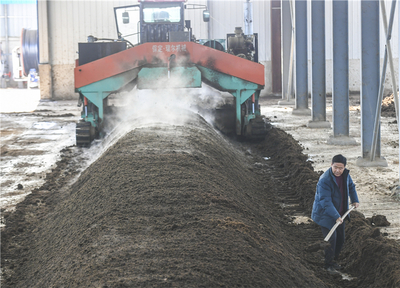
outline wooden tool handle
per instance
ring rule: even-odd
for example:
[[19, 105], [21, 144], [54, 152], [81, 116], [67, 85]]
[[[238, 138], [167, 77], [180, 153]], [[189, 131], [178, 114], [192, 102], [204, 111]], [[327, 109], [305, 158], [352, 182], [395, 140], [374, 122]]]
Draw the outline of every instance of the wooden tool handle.
[[[336, 223], [332, 228], [325, 238], [324, 241], [329, 241], [330, 238], [336, 229], [340, 224], [340, 222], [336, 222]], [[343, 222], [345, 218], [345, 217], [356, 207], [352, 205], [351, 206], [347, 212], [346, 210], [346, 212], [342, 217]]]

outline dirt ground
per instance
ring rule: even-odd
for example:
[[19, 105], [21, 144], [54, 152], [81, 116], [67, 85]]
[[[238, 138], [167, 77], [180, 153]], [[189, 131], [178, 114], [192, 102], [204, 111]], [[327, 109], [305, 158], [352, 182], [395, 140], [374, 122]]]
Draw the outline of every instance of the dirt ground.
[[40, 101], [40, 94], [38, 89], [1, 89], [0, 94], [0, 138], [1, 156], [0, 163], [1, 175], [0, 184], [1, 188], [0, 197], [0, 209], [13, 210], [16, 204], [21, 201], [34, 189], [43, 185], [46, 174], [60, 157], [60, 150], [75, 143], [74, 133], [76, 120], [80, 113], [77, 107], [77, 101]]
[[[188, 111], [178, 115], [173, 122], [143, 123], [114, 138], [106, 147], [106, 152], [97, 144], [86, 150], [72, 145], [61, 150], [61, 157], [52, 170], [46, 173], [44, 184], [36, 189], [17, 205], [15, 212], [3, 212], [6, 225], [2, 232], [2, 287], [400, 287], [400, 248], [398, 243], [380, 231], [375, 222], [356, 211], [351, 213], [351, 220], [346, 227], [346, 244], [340, 260], [351, 280], [345, 280], [339, 275], [330, 275], [323, 270], [322, 236], [319, 227], [310, 221], [296, 221], [309, 217], [319, 174], [304, 146], [275, 124], [271, 125], [265, 141], [256, 143], [240, 142], [220, 134], [200, 116]], [[86, 162], [92, 164], [80, 174]], [[97, 157], [88, 158], [91, 153]]]

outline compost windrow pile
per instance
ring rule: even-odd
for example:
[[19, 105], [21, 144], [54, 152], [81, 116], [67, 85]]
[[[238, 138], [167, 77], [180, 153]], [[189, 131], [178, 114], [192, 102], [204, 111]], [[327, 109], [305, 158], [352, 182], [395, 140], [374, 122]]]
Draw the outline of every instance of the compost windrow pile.
[[268, 208], [268, 194], [263, 190], [262, 183], [252, 176], [248, 160], [220, 136], [201, 118], [194, 115], [186, 125], [179, 126], [160, 124], [155, 127], [137, 128], [122, 138], [87, 169], [69, 191], [70, 195], [63, 201], [40, 223], [30, 236], [32, 244], [25, 256], [26, 260], [18, 270], [18, 287], [114, 287], [176, 285], [183, 287], [198, 286], [206, 287], [247, 285], [252, 286], [268, 286], [278, 282], [281, 287], [293, 287], [301, 283], [309, 287], [323, 284], [289, 252], [293, 249], [279, 236], [281, 232]]
[[386, 239], [359, 214], [348, 228], [349, 239], [341, 260], [356, 279], [344, 282], [339, 275], [331, 276], [323, 270], [323, 254], [321, 249], [310, 249], [309, 245], [321, 243], [319, 227], [312, 223], [301, 225], [292, 224], [281, 205], [277, 204], [277, 186], [292, 189], [305, 211], [309, 213], [318, 176], [295, 140], [279, 129], [270, 129], [265, 142], [249, 144], [232, 142], [220, 135], [198, 115], [189, 113], [181, 116], [188, 121], [181, 125], [158, 123], [133, 129], [112, 146], [86, 170], [70, 188], [64, 179], [71, 169], [66, 163], [76, 161], [67, 157], [53, 173], [49, 173], [46, 184], [32, 193], [17, 208], [16, 212], [6, 217], [7, 226], [2, 236], [2, 264], [3, 274], [2, 287], [254, 287], [396, 287], [399, 283], [399, 249], [394, 242]]

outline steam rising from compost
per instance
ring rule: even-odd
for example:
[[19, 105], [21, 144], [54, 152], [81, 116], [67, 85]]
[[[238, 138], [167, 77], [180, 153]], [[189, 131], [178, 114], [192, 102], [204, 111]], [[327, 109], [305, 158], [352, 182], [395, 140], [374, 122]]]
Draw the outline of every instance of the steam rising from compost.
[[208, 110], [213, 109], [219, 105], [224, 104], [224, 99], [220, 92], [214, 90], [210, 87], [205, 85], [201, 88], [167, 88], [170, 87], [180, 87], [185, 86], [185, 83], [180, 83], [180, 81], [172, 76], [171, 79], [166, 79], [156, 83], [157, 87], [168, 87], [163, 89], [132, 89], [132, 91], [121, 94], [123, 110], [117, 116], [117, 120], [119, 124], [123, 123], [128, 126], [128, 129], [133, 129], [145, 126], [151, 126], [163, 124], [176, 125], [184, 125], [189, 118], [189, 112], [197, 113], [204, 117], [211, 124], [213, 120], [210, 114], [204, 112]]
[[[193, 117], [193, 113], [201, 115], [208, 123], [212, 124], [214, 120], [212, 110], [220, 106], [233, 99], [233, 96], [227, 93], [221, 93], [208, 86], [203, 83], [202, 88], [176, 88], [154, 89], [146, 89], [140, 90], [135, 88], [130, 91], [108, 96], [109, 104], [115, 111], [107, 117], [105, 130], [106, 134], [105, 138], [94, 142], [87, 157], [89, 158], [89, 165], [99, 157], [106, 150], [127, 133], [135, 129], [147, 127], [160, 127], [168, 125], [184, 126]], [[170, 85], [164, 87], [180, 87], [184, 85], [172, 77], [166, 80]], [[161, 85], [158, 82], [157, 87]]]

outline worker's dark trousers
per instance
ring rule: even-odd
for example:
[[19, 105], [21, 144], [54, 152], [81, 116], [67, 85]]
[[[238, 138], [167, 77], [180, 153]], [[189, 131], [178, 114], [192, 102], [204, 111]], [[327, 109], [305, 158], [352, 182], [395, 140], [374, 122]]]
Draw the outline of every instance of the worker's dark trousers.
[[[340, 225], [339, 225], [329, 240], [330, 245], [328, 245], [325, 249], [325, 268], [326, 268], [332, 265], [333, 261], [338, 259], [340, 253], [344, 243], [345, 239], [345, 224], [344, 222]], [[331, 230], [321, 226], [321, 227], [324, 239], [330, 231]]]

